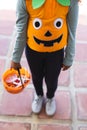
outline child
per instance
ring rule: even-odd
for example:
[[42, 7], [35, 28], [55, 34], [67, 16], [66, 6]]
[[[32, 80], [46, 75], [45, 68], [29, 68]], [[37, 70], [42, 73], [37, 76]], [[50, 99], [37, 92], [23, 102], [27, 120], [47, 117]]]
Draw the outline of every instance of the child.
[[[17, 19], [16, 23], [17, 31], [16, 42], [11, 63], [11, 68], [18, 69], [16, 68], [21, 68], [20, 60], [24, 49], [25, 47], [26, 56], [31, 72], [34, 86], [36, 93], [32, 105], [32, 110], [34, 113], [38, 113], [41, 111], [43, 103], [44, 98], [43, 87], [43, 78], [45, 78], [45, 80], [47, 88], [45, 110], [47, 115], [50, 116], [54, 115], [56, 111], [55, 93], [57, 88], [58, 79], [61, 69], [61, 67], [63, 71], [68, 69], [72, 65], [74, 56], [75, 54], [75, 40], [76, 30], [78, 18], [78, 0], [18, 0], [17, 7]], [[65, 49], [65, 53], [64, 55], [64, 51]]]

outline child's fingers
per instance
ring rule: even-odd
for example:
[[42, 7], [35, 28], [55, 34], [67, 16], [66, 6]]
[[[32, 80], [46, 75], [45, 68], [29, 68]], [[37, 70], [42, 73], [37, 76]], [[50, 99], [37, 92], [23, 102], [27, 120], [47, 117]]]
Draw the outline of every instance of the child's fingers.
[[63, 71], [67, 70], [72, 66], [67, 66], [63, 65], [62, 70]]
[[16, 63], [12, 61], [11, 62], [10, 68], [12, 68], [16, 69], [16, 70], [21, 68], [21, 64], [20, 63]]

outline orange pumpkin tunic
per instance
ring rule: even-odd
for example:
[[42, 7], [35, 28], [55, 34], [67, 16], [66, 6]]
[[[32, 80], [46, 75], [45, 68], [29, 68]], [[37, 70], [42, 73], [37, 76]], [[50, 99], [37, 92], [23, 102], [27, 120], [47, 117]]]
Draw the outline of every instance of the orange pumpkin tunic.
[[29, 18], [27, 34], [28, 40], [27, 38], [27, 43], [29, 47], [33, 50], [40, 52], [53, 52], [59, 50], [63, 48], [67, 45], [67, 41], [68, 31], [66, 19], [68, 13], [69, 7], [67, 6], [63, 6], [60, 4], [55, 0], [46, 0], [44, 4], [40, 7], [36, 9], [33, 9], [32, 4], [32, 0], [26, 0], [26, 7], [30, 17]]

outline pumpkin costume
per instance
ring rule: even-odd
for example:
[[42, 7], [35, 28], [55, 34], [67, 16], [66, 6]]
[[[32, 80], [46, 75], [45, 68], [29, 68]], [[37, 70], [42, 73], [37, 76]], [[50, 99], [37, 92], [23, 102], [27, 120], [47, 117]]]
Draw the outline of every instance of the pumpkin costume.
[[66, 18], [68, 11], [68, 6], [63, 6], [60, 4], [55, 0], [46, 0], [42, 6], [38, 8], [34, 9], [36, 8], [33, 9], [32, 5], [32, 1], [30, 0], [26, 0], [26, 7], [28, 12], [30, 16], [30, 19], [28, 23], [28, 46], [32, 49], [39, 52], [51, 52], [59, 50], [63, 48], [67, 43], [67, 37], [68, 31], [67, 27]]

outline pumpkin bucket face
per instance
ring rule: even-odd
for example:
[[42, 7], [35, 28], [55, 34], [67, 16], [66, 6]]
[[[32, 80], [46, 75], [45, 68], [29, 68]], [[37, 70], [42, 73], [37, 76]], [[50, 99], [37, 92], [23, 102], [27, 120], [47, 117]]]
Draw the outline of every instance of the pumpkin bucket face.
[[[27, 70], [25, 68], [21, 68], [23, 69], [20, 69], [21, 79], [20, 78], [17, 70], [11, 69], [6, 70], [4, 73], [2, 78], [3, 84], [6, 90], [11, 93], [14, 94], [21, 92], [30, 82], [30, 79], [31, 77]], [[22, 83], [21, 81], [22, 79]]]

